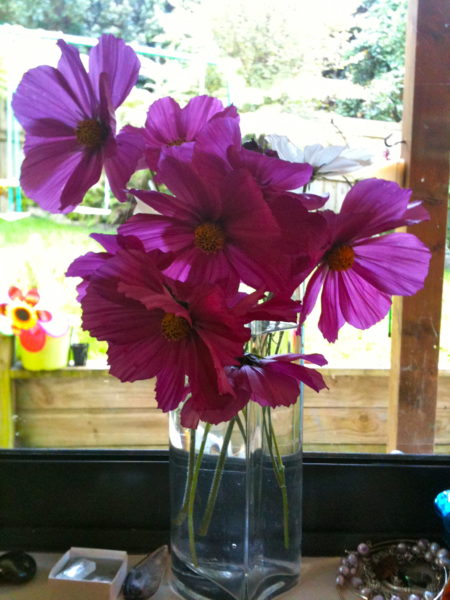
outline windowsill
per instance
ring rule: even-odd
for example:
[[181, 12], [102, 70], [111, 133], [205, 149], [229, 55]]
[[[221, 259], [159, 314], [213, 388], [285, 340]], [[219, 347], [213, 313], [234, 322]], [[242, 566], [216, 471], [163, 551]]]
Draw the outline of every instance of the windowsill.
[[[336, 600], [335, 580], [339, 559], [335, 557], [304, 557], [302, 564], [302, 573], [300, 583], [294, 588], [279, 597], [280, 600], [310, 600], [315, 597], [321, 600]], [[2, 585], [2, 593], [10, 600], [49, 600], [49, 590], [47, 579], [50, 569], [62, 554], [54, 553], [31, 553], [38, 565], [38, 571], [34, 580], [21, 586], [14, 586]], [[152, 600], [175, 600], [179, 598], [167, 585], [163, 585]], [[129, 569], [142, 558], [137, 555], [129, 555]]]

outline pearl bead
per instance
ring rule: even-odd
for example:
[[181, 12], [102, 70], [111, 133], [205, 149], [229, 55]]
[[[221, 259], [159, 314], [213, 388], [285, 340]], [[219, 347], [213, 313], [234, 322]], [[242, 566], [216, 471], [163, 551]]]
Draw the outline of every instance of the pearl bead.
[[437, 553], [437, 557], [440, 558], [447, 558], [449, 554], [448, 550], [445, 548], [441, 548]]
[[406, 552], [406, 544], [401, 542], [397, 544], [397, 551], [402, 554]]
[[362, 584], [362, 579], [358, 577], [352, 577], [351, 581], [351, 585], [355, 588], [359, 588]]
[[352, 553], [350, 553], [347, 558], [349, 564], [356, 567], [358, 564], [358, 558], [356, 554]]
[[345, 566], [340, 566], [338, 570], [340, 574], [345, 575], [343, 576], [347, 576], [350, 574], [350, 570], [349, 567]]
[[418, 545], [413, 545], [411, 549], [412, 553], [416, 555], [419, 555], [421, 552], [421, 550]]
[[364, 587], [359, 590], [359, 594], [363, 596], [364, 597], [369, 597], [372, 591], [372, 589], [368, 587]]
[[408, 600], [421, 600], [421, 597], [416, 594], [413, 593], [408, 596]]
[[367, 544], [363, 543], [362, 543], [358, 545], [357, 550], [358, 553], [363, 556], [367, 556], [370, 552], [370, 548]]
[[354, 576], [355, 575], [356, 575], [358, 570], [357, 569], [356, 567], [352, 567], [350, 570], [350, 575]]
[[426, 539], [420, 539], [417, 544], [422, 550], [426, 550], [429, 546], [429, 541]]
[[431, 552], [429, 551], [424, 554], [425, 561], [426, 560], [428, 562], [432, 562], [433, 560], [433, 556]]
[[378, 595], [373, 596], [371, 600], [385, 600], [385, 599], [384, 595], [380, 594], [376, 594]]
[[403, 600], [397, 595], [392, 595], [390, 598], [390, 600]]
[[424, 592], [424, 600], [434, 600], [435, 596], [435, 593], [429, 590]]
[[343, 575], [338, 575], [336, 578], [336, 585], [343, 587], [345, 583], [345, 577], [344, 579]]
[[440, 550], [440, 546], [435, 542], [430, 545], [430, 552], [434, 554], [435, 554]]

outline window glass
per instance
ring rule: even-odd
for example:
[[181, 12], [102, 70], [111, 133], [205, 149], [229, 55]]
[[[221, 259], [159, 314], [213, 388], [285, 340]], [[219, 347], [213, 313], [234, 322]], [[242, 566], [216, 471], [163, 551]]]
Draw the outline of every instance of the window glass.
[[[402, 110], [407, 0], [317, 0], [311, 4], [294, 0], [279, 0], [275, 12], [272, 0], [229, 0], [226, 4], [201, 0], [142, 0], [65, 3], [63, 12], [54, 9], [55, 0], [40, 1], [40, 11], [33, 10], [32, 0], [5, 0], [0, 8], [0, 115], [0, 303], [12, 284], [26, 291], [37, 286], [43, 303], [69, 321], [71, 343], [88, 344], [87, 366], [76, 368], [71, 355], [69, 368], [44, 372], [18, 368], [0, 371], [4, 388], [0, 408], [5, 425], [0, 436], [0, 446], [9, 447], [155, 448], [167, 446], [167, 417], [156, 409], [153, 381], [122, 384], [107, 374], [106, 344], [93, 339], [81, 328], [81, 312], [76, 300], [76, 281], [63, 275], [75, 257], [100, 248], [87, 234], [94, 232], [111, 233], [129, 216], [131, 208], [114, 199], [104, 179], [88, 193], [81, 207], [69, 215], [51, 217], [25, 196], [19, 185], [22, 133], [10, 110], [11, 96], [24, 71], [41, 64], [56, 66], [60, 54], [55, 42], [62, 36], [81, 51], [84, 61], [98, 34], [109, 31], [134, 44], [142, 64], [138, 85], [119, 111], [119, 122], [141, 126], [149, 103], [171, 94], [181, 105], [197, 94], [210, 94], [238, 107], [243, 135], [261, 141], [268, 134], [285, 135], [299, 147], [313, 144], [345, 146], [355, 151], [361, 168], [350, 173], [329, 173], [311, 187], [310, 192], [331, 195], [326, 207], [338, 210], [352, 182], [364, 177], [381, 177], [402, 183]], [[325, 342], [317, 328], [317, 307], [306, 323], [301, 341], [306, 352], [322, 352], [329, 362], [324, 372], [329, 388], [320, 394], [305, 392], [304, 449], [337, 452], [387, 452], [389, 379], [391, 360], [392, 314], [366, 332], [345, 325], [335, 345]], [[436, 452], [447, 453], [450, 448], [450, 431], [445, 422], [448, 399], [450, 360], [450, 270], [446, 259], [439, 364], [440, 370]], [[11, 337], [0, 337], [2, 363], [24, 360]]]

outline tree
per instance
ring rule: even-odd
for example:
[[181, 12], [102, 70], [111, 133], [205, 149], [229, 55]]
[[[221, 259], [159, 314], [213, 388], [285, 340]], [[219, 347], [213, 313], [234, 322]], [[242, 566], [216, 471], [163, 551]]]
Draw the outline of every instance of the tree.
[[212, 29], [216, 42], [223, 53], [228, 56], [237, 59], [240, 63], [240, 69], [246, 83], [251, 86], [269, 85], [279, 76], [294, 76], [301, 70], [303, 49], [300, 43], [299, 26], [302, 16], [300, 3], [296, 0], [279, 0], [275, 11], [272, 0], [255, 0], [243, 2], [242, 0], [230, 0], [226, 3], [216, 3], [212, 21]]
[[385, 73], [404, 70], [404, 56], [405, 48], [407, 0], [365, 0], [357, 10], [356, 23], [351, 29], [350, 48], [348, 54], [350, 60], [347, 69], [355, 83], [365, 85]]
[[337, 108], [346, 114], [356, 111], [352, 116], [359, 116], [397, 121], [401, 121], [406, 29], [407, 0], [364, 0], [358, 8], [355, 15], [355, 23], [349, 31], [348, 49], [345, 55], [345, 73], [354, 83], [366, 86], [367, 92], [364, 98], [337, 103]]
[[102, 33], [111, 33], [121, 36], [127, 41], [137, 41], [148, 45], [152, 44], [155, 36], [159, 34], [162, 30], [159, 24], [158, 13], [170, 9], [165, 0], [76, 0], [38, 0], [3, 0], [0, 9], [0, 22], [5, 22], [21, 25], [28, 28], [39, 28], [60, 31], [69, 34], [91, 36], [97, 37]]

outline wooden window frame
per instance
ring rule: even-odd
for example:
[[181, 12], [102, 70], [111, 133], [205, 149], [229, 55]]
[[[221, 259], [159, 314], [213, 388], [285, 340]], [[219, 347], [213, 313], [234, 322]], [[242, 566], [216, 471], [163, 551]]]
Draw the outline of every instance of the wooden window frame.
[[413, 199], [422, 200], [430, 215], [430, 220], [412, 227], [411, 231], [423, 241], [432, 252], [429, 274], [423, 290], [411, 297], [394, 299], [393, 311], [391, 374], [390, 389], [388, 451], [395, 449], [410, 453], [433, 453], [436, 429], [436, 414], [438, 383], [438, 364], [447, 222], [449, 179], [450, 98], [448, 78], [449, 35], [448, 31], [449, 7], [447, 0], [410, 0], [408, 19], [403, 120], [403, 157], [405, 161], [406, 187], [413, 189]]

